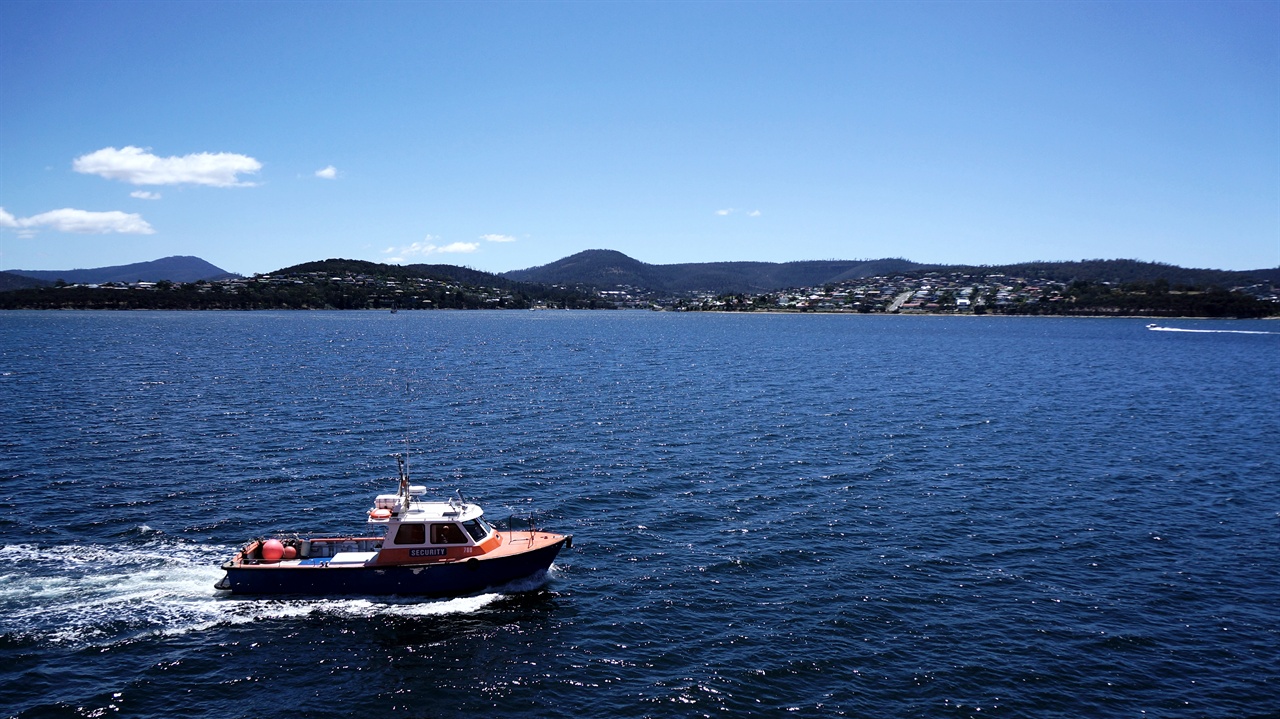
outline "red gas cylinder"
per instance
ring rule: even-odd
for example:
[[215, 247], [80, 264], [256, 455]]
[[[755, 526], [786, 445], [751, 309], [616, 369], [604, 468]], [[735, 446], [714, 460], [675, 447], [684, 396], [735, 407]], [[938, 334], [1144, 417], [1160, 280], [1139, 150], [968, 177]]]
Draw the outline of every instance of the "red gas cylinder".
[[284, 546], [278, 539], [269, 539], [262, 545], [262, 556], [264, 561], [271, 562], [276, 562], [280, 561], [284, 553]]

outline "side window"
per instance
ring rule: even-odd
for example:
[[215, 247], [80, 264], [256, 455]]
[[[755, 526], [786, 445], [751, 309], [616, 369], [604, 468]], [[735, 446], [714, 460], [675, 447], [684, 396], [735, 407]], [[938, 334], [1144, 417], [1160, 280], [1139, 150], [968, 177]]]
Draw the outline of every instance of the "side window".
[[432, 544], [457, 544], [466, 543], [466, 540], [457, 525], [452, 523], [437, 523], [431, 525], [431, 538]]
[[401, 524], [398, 529], [395, 539], [395, 543], [399, 545], [416, 544], [422, 544], [426, 542], [425, 529], [425, 524]]

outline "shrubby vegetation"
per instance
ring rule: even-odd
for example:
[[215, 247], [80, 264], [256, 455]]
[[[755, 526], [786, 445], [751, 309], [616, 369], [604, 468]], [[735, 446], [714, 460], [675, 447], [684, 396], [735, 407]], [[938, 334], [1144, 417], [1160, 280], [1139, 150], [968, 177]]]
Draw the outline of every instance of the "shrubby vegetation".
[[1060, 290], [1057, 302], [1042, 298], [1038, 301], [1017, 303], [994, 311], [1007, 314], [1079, 315], [1127, 315], [1258, 318], [1280, 314], [1280, 307], [1252, 296], [1215, 287], [1202, 288], [1192, 285], [1171, 286], [1166, 280], [1136, 281], [1114, 286], [1104, 283], [1076, 280]]

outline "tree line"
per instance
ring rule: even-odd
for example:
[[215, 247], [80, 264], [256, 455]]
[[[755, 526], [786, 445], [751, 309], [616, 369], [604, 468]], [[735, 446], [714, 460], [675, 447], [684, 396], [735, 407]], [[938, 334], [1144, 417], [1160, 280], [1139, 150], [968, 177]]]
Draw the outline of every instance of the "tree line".
[[481, 288], [437, 286], [390, 291], [384, 287], [369, 287], [329, 281], [313, 281], [300, 284], [279, 284], [252, 282], [239, 286], [200, 282], [179, 284], [160, 282], [154, 288], [63, 286], [22, 289], [0, 293], [0, 309], [104, 309], [203, 310], [352, 309], [527, 309], [537, 305], [574, 309], [612, 308], [612, 303], [569, 290], [512, 288], [499, 293], [484, 292]]

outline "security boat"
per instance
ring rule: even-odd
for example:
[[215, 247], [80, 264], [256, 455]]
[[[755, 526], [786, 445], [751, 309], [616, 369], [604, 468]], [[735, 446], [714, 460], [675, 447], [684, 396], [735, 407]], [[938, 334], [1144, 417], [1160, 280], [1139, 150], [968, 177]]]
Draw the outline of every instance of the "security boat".
[[227, 574], [215, 586], [232, 594], [367, 595], [415, 595], [437, 597], [469, 594], [531, 576], [548, 569], [562, 548], [572, 546], [572, 536], [532, 529], [499, 531], [487, 522], [479, 505], [465, 501], [460, 493], [447, 501], [422, 501], [426, 488], [410, 484], [403, 456], [396, 456], [399, 467], [398, 493], [378, 495], [366, 521], [375, 527], [368, 537], [281, 537], [254, 539], [239, 550], [222, 568]]

